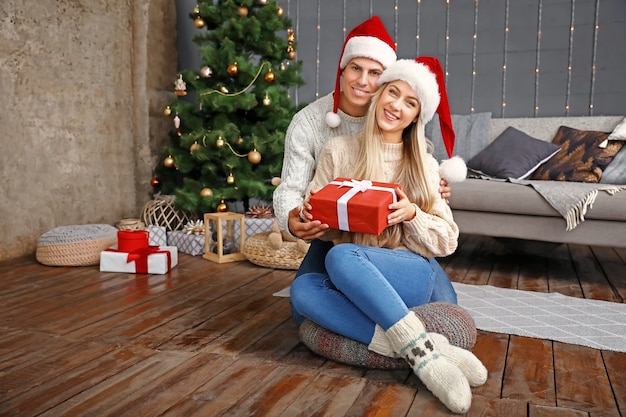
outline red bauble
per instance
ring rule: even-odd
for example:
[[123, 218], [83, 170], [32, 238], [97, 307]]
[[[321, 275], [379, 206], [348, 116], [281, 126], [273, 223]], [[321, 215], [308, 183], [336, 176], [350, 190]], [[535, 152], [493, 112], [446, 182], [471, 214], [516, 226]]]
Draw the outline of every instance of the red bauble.
[[150, 185], [155, 188], [159, 187], [161, 184], [160, 185], [160, 180], [156, 177], [152, 177], [150, 181]]

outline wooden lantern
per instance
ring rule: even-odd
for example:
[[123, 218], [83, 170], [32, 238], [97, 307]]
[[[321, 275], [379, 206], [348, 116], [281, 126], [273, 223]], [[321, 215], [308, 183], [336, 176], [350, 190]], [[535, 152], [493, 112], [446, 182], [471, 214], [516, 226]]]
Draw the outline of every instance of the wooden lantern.
[[[243, 214], [228, 212], [218, 212], [214, 213], [204, 213], [205, 237], [205, 251], [203, 258], [219, 263], [245, 260], [246, 258], [242, 251], [245, 237], [245, 223]], [[237, 250], [225, 253], [224, 242], [224, 238], [229, 237], [234, 238], [233, 233], [233, 226], [235, 221], [239, 221], [239, 246]], [[213, 236], [214, 231], [216, 235], [214, 240]]]

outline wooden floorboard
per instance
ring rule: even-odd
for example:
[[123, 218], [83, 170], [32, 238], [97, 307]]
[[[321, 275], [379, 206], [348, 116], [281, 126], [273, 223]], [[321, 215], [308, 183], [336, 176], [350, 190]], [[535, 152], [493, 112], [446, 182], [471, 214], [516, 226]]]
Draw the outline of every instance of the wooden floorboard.
[[[272, 295], [290, 284], [295, 272], [258, 267], [246, 261], [220, 264], [181, 253], [178, 265], [167, 275], [140, 275], [99, 272], [98, 267], [45, 267], [30, 256], [0, 262], [0, 416], [354, 416], [446, 416], [450, 414], [409, 370], [386, 371], [356, 368], [329, 361], [311, 352], [299, 340], [297, 328], [290, 315], [289, 299]], [[490, 371], [484, 386], [473, 389], [474, 399], [468, 416], [626, 416], [626, 354], [538, 339], [480, 331], [473, 351]], [[541, 292], [558, 292], [571, 296], [623, 303], [626, 296], [626, 249], [523, 242], [462, 235], [458, 251], [440, 262], [453, 281], [476, 285], [487, 285]]]

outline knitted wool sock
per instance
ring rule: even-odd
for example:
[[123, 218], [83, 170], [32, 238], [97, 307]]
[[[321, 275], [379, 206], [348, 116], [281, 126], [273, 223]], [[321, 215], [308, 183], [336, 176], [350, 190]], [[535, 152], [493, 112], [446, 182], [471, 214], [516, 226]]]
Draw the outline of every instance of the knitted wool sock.
[[409, 312], [408, 314], [392, 326], [385, 332], [395, 353], [407, 361], [417, 376], [436, 397], [454, 413], [466, 413], [471, 405], [472, 395], [468, 381], [461, 369], [446, 359], [437, 349], [434, 342], [427, 333], [423, 324], [414, 312]]

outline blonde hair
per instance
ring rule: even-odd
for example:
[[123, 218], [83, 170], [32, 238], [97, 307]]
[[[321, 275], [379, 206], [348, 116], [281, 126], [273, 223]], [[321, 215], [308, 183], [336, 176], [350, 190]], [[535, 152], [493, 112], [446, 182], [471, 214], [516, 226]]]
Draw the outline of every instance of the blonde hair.
[[[422, 211], [428, 212], [432, 209], [436, 196], [436, 191], [427, 177], [428, 173], [426, 159], [428, 152], [428, 146], [421, 118], [417, 117], [417, 121], [407, 126], [402, 133], [403, 147], [403, 157], [398, 166], [391, 182], [400, 184], [410, 201], [418, 205]], [[366, 120], [364, 129], [359, 138], [360, 145], [357, 153], [355, 178], [376, 181], [384, 181], [384, 145], [382, 132], [376, 121], [376, 107], [384, 90], [388, 87], [388, 83], [382, 85], [372, 97]], [[392, 227], [386, 228], [380, 236], [366, 235], [355, 236], [354, 243], [366, 245], [366, 244], [387, 247], [395, 247], [400, 244], [401, 234], [401, 223]]]

